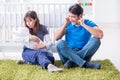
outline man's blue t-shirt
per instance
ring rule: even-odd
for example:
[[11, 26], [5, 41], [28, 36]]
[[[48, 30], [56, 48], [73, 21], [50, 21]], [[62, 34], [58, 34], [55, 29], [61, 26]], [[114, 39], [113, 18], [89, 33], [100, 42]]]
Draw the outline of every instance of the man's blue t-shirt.
[[[81, 26], [77, 26], [73, 25], [70, 21], [70, 24], [69, 22], [66, 28], [65, 40], [70, 48], [83, 48], [84, 46], [89, 40], [91, 36], [91, 34], [84, 28], [80, 25]], [[92, 27], [98, 26], [93, 22], [91, 21], [86, 19], [85, 21], [84, 19], [84, 23], [89, 26]]]

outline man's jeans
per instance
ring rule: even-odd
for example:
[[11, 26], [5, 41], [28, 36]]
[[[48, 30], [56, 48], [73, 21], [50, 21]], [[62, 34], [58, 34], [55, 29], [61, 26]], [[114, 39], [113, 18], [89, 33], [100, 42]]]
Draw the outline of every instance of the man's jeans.
[[70, 47], [69, 48], [67, 44], [64, 40], [60, 40], [56, 43], [58, 44], [56, 45], [59, 56], [63, 64], [64, 64], [69, 60], [73, 62], [81, 67], [83, 66], [86, 61], [90, 61], [92, 57], [95, 53], [99, 47], [101, 43], [100, 40], [100, 39], [93, 37], [92, 37], [85, 46], [81, 49], [76, 48], [72, 49]]

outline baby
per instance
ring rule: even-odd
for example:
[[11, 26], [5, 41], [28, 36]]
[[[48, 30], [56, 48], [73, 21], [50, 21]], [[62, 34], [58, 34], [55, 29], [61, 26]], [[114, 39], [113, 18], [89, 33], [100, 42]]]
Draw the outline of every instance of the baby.
[[29, 30], [27, 28], [23, 27], [18, 27], [16, 30], [15, 27], [12, 31], [12, 38], [13, 42], [17, 42], [21, 43], [25, 42], [23, 43], [29, 42], [29, 35], [30, 37]]
[[50, 50], [52, 48], [53, 44], [50, 39], [49, 35], [45, 35], [44, 40], [44, 42], [36, 36], [34, 35], [30, 35], [29, 30], [27, 28], [23, 27], [19, 27], [18, 29], [14, 30], [13, 31], [13, 36], [12, 37], [14, 42], [24, 43], [25, 46], [32, 49], [45, 49]]

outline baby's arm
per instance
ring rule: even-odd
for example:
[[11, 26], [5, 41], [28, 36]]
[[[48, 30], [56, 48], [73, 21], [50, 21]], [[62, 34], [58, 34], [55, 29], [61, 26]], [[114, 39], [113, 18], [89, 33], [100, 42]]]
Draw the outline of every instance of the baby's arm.
[[53, 45], [54, 45], [51, 39], [49, 34], [46, 34], [44, 37], [44, 43], [46, 46], [47, 51], [48, 50], [52, 49]]

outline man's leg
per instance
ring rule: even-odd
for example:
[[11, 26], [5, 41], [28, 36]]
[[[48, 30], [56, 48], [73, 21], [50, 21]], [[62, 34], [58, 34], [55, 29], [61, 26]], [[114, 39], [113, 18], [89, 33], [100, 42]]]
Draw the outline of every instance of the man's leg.
[[61, 50], [61, 48], [60, 50], [58, 46], [61, 46], [60, 42], [57, 42], [56, 49], [57, 47], [57, 51], [61, 61], [62, 61], [63, 64], [65, 64], [68, 59], [67, 57], [66, 59], [66, 57], [62, 55]]
[[93, 37], [92, 37], [86, 45], [80, 50], [75, 54], [79, 55], [82, 59], [86, 60], [86, 62], [83, 66], [83, 67], [88, 68], [100, 69], [101, 67], [101, 65], [97, 62], [90, 62], [90, 61], [92, 57], [95, 53], [99, 47], [101, 43], [100, 40], [100, 39]]
[[81, 67], [83, 66], [86, 61], [85, 61], [77, 55], [75, 53], [71, 48], [69, 48], [66, 42], [62, 40], [59, 40], [56, 47], [57, 47], [58, 54], [60, 55], [60, 58], [63, 63], [65, 63], [67, 60], [68, 59], [73, 62], [75, 63]]
[[97, 37], [92, 37], [84, 47], [76, 53], [78, 55], [82, 58], [87, 61], [90, 61], [92, 57], [98, 49], [100, 45], [101, 44], [100, 39], [96, 38]]

